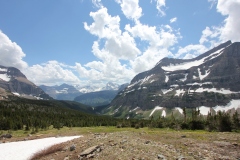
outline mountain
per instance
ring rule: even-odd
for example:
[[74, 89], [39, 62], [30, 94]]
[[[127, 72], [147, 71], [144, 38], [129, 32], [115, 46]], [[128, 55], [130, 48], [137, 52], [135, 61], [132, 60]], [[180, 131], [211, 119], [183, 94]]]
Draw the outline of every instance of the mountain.
[[98, 87], [93, 85], [91, 86], [88, 85], [86, 86], [75, 85], [74, 87], [78, 90], [80, 91], [78, 92], [85, 93], [96, 92], [100, 91], [109, 90], [118, 90], [120, 86], [117, 84], [112, 82], [108, 82], [104, 87]]
[[108, 82], [105, 87], [103, 87], [101, 91], [91, 92], [83, 94], [75, 98], [74, 101], [75, 101], [88, 105], [96, 107], [96, 106], [100, 106], [109, 104], [117, 94], [119, 92], [123, 90], [128, 84], [124, 84], [120, 85], [110, 82]]
[[26, 76], [18, 69], [13, 67], [10, 67], [0, 66], [0, 85], [1, 91], [0, 89], [2, 99], [7, 99], [9, 95], [13, 95], [13, 94], [20, 97], [35, 99], [53, 99], [41, 89], [35, 85], [35, 84], [28, 80]]
[[78, 85], [74, 85], [74, 86], [79, 92], [83, 93], [87, 93], [99, 91], [101, 90], [101, 88], [93, 86], [88, 86], [90, 85], [84, 86]]
[[[96, 94], [92, 92], [94, 92], [107, 91], [102, 93], [106, 94], [108, 93], [112, 94], [113, 92], [107, 92], [110, 91], [114, 91], [112, 90], [118, 91], [119, 89], [119, 87], [123, 87], [123, 85], [121, 85], [121, 86], [112, 82], [108, 82], [105, 86], [101, 88], [94, 86], [86, 86], [74, 85], [74, 86], [66, 84], [63, 84], [59, 86], [58, 85], [52, 86], [48, 86], [44, 85], [38, 86], [42, 89], [48, 94], [52, 97], [57, 100], [73, 100], [77, 97], [82, 95], [86, 93], [93, 93], [94, 95]], [[110, 101], [113, 99], [117, 93], [114, 92], [114, 96], [114, 97], [110, 96], [111, 97], [112, 97]], [[105, 100], [109, 103], [109, 99]], [[90, 95], [91, 98], [91, 94], [86, 94], [89, 95]], [[90, 103], [85, 103], [88, 104]]]
[[114, 115], [116, 117], [123, 117], [127, 118], [132, 117], [149, 117], [157, 110], [161, 110], [162, 115], [171, 114], [175, 109], [182, 114], [182, 108], [185, 107], [190, 108], [199, 107], [202, 113], [208, 114], [209, 106], [216, 110], [214, 111], [232, 109], [228, 106], [234, 107], [236, 111], [239, 106], [240, 109], [240, 42], [231, 43], [231, 40], [212, 49], [193, 59], [182, 59], [164, 58], [157, 63], [152, 69], [138, 74], [132, 79], [130, 84], [114, 98], [109, 107], [102, 111], [106, 114]]
[[95, 107], [96, 106], [104, 105], [109, 104], [112, 100], [117, 94], [118, 92], [115, 90], [105, 90], [103, 91], [93, 92], [82, 94], [84, 95], [77, 96], [74, 100], [74, 101], [87, 105]]
[[72, 100], [76, 97], [82, 94], [84, 93], [82, 93], [73, 86], [69, 85], [64, 83], [65, 84], [63, 84], [59, 86], [58, 85], [54, 86], [48, 86], [44, 85], [38, 86], [42, 89], [48, 94], [55, 99], [60, 100]]
[[112, 82], [108, 82], [105, 87], [104, 87], [100, 90], [118, 90], [119, 89], [119, 85], [115, 83]]

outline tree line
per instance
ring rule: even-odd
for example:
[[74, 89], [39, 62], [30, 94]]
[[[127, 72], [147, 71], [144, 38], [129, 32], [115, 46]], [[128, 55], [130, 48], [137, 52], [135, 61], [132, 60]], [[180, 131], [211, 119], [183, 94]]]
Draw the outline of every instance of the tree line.
[[25, 101], [18, 100], [14, 101], [0, 101], [0, 130], [23, 130], [36, 132], [40, 129], [48, 129], [50, 125], [58, 129], [62, 128], [63, 126], [70, 127], [81, 127], [104, 126], [129, 127], [139, 128], [143, 127], [156, 128], [161, 128], [184, 129], [197, 130], [220, 131], [220, 132], [227, 131], [236, 131], [240, 130], [240, 122], [239, 115], [236, 111], [231, 117], [229, 113], [218, 111], [216, 114], [210, 113], [205, 117], [201, 115], [199, 110], [195, 109], [190, 110], [190, 111], [183, 107], [183, 116], [180, 118], [175, 118], [173, 114], [169, 117], [165, 118], [160, 116], [156, 117], [151, 116], [149, 119], [119, 119], [108, 116], [96, 115], [71, 109], [65, 107], [59, 106], [60, 102], [48, 101]]

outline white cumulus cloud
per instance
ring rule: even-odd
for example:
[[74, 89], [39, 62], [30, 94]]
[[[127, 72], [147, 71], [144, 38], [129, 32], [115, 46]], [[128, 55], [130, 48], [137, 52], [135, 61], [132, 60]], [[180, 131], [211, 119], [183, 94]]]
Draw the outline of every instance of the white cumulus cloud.
[[22, 50], [20, 46], [16, 43], [11, 41], [7, 35], [5, 35], [0, 29], [0, 65], [1, 65], [9, 67], [15, 67], [21, 70], [22, 69], [26, 68], [28, 66], [26, 62], [22, 59], [26, 56], [25, 54]]
[[139, 7], [139, 0], [116, 0], [116, 2], [120, 4], [122, 11], [127, 18], [129, 19], [138, 20], [142, 15], [142, 9], [143, 8]]
[[240, 17], [239, 19], [240, 11], [240, 0], [218, 0], [217, 9], [217, 11], [221, 13], [222, 15], [227, 16], [225, 20], [224, 19], [224, 24], [222, 28], [221, 29], [221, 33], [220, 38], [222, 41], [231, 40], [234, 42], [236, 41], [240, 41]]
[[161, 16], [165, 16], [166, 14], [164, 10], [163, 11], [164, 6], [165, 8], [166, 6], [165, 0], [154, 0], [156, 3], [156, 8], [158, 11], [160, 15]]
[[173, 23], [177, 21], [177, 17], [173, 17], [175, 18], [170, 19], [170, 23]]
[[40, 84], [49, 85], [53, 85], [65, 83], [72, 84], [76, 84], [80, 83], [80, 81], [78, 77], [74, 74], [72, 70], [75, 67], [70, 67], [56, 61], [48, 61], [47, 63], [39, 64], [34, 65], [25, 69], [24, 72], [28, 79], [38, 85]]
[[102, 6], [101, 0], [92, 0], [92, 4], [93, 3], [95, 7], [99, 8], [103, 7]]
[[193, 58], [218, 45], [229, 40], [233, 42], [240, 41], [240, 17], [239, 19], [240, 11], [240, 0], [208, 0], [209, 3], [211, 3], [211, 8], [216, 5], [216, 10], [224, 16], [226, 17], [222, 23], [218, 25], [214, 26], [206, 26], [206, 27], [202, 32], [202, 34], [199, 40], [199, 44], [194, 44], [188, 45], [184, 47], [180, 47], [177, 54], [176, 53], [175, 57], [180, 58]]

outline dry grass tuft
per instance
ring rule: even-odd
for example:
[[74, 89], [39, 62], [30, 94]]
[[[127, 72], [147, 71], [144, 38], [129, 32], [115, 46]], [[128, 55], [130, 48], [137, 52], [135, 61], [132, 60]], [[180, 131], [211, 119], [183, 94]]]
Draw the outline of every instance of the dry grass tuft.
[[54, 153], [58, 151], [62, 151], [64, 147], [64, 144], [62, 143], [58, 144], [56, 144], [52, 146], [37, 152], [29, 159], [32, 160], [36, 160], [46, 156], [50, 154]]

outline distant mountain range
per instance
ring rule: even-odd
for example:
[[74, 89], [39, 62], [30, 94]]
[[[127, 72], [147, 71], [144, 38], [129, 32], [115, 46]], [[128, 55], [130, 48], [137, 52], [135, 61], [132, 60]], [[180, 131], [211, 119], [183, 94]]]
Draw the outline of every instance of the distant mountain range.
[[124, 85], [119, 85], [111, 82], [108, 82], [105, 87], [100, 88], [92, 86], [84, 86], [80, 87], [79, 85], [72, 86], [72, 85], [65, 84], [53, 86], [49, 86], [41, 85], [40, 88], [42, 89], [48, 94], [55, 99], [60, 100], [73, 100], [81, 103], [84, 104], [92, 106], [96, 106], [108, 104], [110, 103], [112, 99], [116, 96], [119, 91], [119, 89], [124, 89], [124, 86], [126, 87], [126, 84]]
[[[209, 106], [216, 110], [226, 110], [234, 108], [233, 111], [240, 107], [240, 42], [231, 43], [229, 40], [228, 42], [224, 43], [193, 59], [181, 59], [165, 58], [161, 60], [151, 69], [135, 76], [129, 85], [116, 96], [109, 106], [104, 109], [103, 113], [120, 117], [131, 118], [135, 117], [142, 118], [151, 116], [155, 110], [162, 110], [161, 114], [171, 114], [174, 110], [181, 113], [183, 107], [191, 108], [195, 107], [199, 107], [202, 113], [206, 114], [210, 111]], [[219, 106], [232, 106], [229, 108], [224, 108]]]
[[13, 95], [30, 99], [52, 99], [49, 95], [44, 92], [43, 90], [27, 79], [27, 77], [19, 70], [17, 68], [11, 67], [0, 66], [0, 95], [1, 95], [0, 99], [8, 99], [9, 96], [13, 96]]
[[82, 94], [84, 93], [82, 93], [73, 86], [67, 84], [63, 84], [59, 86], [58, 85], [52, 86], [48, 86], [42, 85], [38, 86], [42, 89], [53, 98], [57, 100], [72, 100], [76, 97]]
[[74, 101], [80, 102], [80, 103], [96, 107], [97, 106], [105, 105], [110, 103], [117, 94], [119, 92], [125, 88], [128, 84], [124, 84], [119, 86], [119, 85], [112, 83], [108, 83], [107, 82], [106, 87], [102, 88], [104, 89], [100, 91], [86, 93], [75, 97]]

